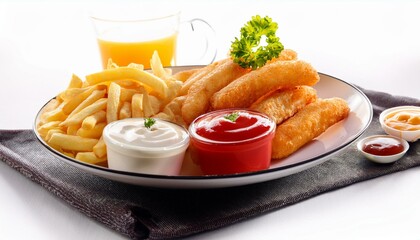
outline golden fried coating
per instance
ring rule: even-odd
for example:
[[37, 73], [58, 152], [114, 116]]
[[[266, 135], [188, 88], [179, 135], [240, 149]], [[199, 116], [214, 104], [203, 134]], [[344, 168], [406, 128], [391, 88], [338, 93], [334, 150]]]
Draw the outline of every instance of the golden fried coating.
[[201, 68], [188, 78], [184, 83], [178, 94], [179, 96], [188, 94], [187, 93], [190, 88], [195, 82], [204, 77], [208, 74], [214, 69], [218, 66], [223, 64], [224, 63], [230, 59], [223, 59], [219, 61], [217, 61], [202, 68]]
[[272, 145], [272, 159], [280, 159], [288, 156], [296, 151], [301, 147], [324, 132], [331, 126], [347, 117], [349, 113], [349, 108], [346, 101], [340, 98], [332, 98], [328, 99], [321, 99], [309, 104], [283, 123], [277, 126]]
[[315, 89], [311, 87], [307, 86], [297, 86], [297, 87], [285, 89], [280, 89], [275, 91], [270, 94], [263, 97], [253, 104], [252, 104], [250, 108], [257, 111], [264, 113], [269, 116], [278, 124], [291, 117], [297, 112], [308, 104], [315, 101], [317, 98], [317, 94]]
[[291, 49], [284, 49], [277, 58], [273, 59], [266, 64], [269, 64], [276, 61], [285, 61], [296, 60], [297, 58], [297, 52]]
[[319, 80], [319, 76], [316, 70], [308, 63], [301, 60], [292, 60], [290, 61], [276, 61], [266, 65], [256, 70], [250, 72], [237, 79], [216, 93], [214, 95], [211, 99], [211, 105], [213, 109], [219, 109], [239, 107], [248, 107], [253, 103], [266, 94], [280, 88], [289, 88], [301, 85], [306, 85], [311, 86], [316, 84]]
[[191, 77], [199, 71], [202, 69], [198, 68], [193, 68], [195, 69], [191, 69], [178, 72], [172, 75], [173, 78], [180, 81], [185, 82]]
[[182, 115], [184, 119], [187, 124], [191, 123], [195, 118], [204, 113], [208, 110], [210, 105], [209, 101], [213, 94], [221, 89], [230, 83], [234, 80], [248, 72], [249, 70], [241, 67], [230, 59], [229, 60], [224, 62], [225, 63], [220, 64], [205, 76], [198, 80], [193, 83], [188, 92], [187, 97], [182, 107]]

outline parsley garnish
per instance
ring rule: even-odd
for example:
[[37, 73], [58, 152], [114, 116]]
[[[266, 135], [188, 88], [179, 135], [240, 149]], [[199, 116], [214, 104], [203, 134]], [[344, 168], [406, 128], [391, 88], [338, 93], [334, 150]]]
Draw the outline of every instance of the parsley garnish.
[[238, 118], [239, 116], [239, 112], [234, 112], [230, 114], [224, 116], [224, 118], [231, 121], [231, 122], [235, 122]]
[[[232, 42], [230, 54], [232, 57], [234, 62], [238, 63], [242, 67], [256, 69], [265, 65], [267, 61], [278, 57], [280, 53], [284, 48], [278, 37], [275, 35], [278, 28], [278, 23], [273, 22], [271, 18], [267, 16], [262, 19], [258, 14], [250, 19], [244, 27], [240, 28], [241, 35], [239, 39], [235, 37], [235, 40]], [[266, 42], [266, 46], [260, 46], [260, 41], [263, 36], [265, 36]]]
[[144, 126], [148, 129], [149, 129], [155, 124], [156, 120], [152, 118], [145, 118], [144, 121]]

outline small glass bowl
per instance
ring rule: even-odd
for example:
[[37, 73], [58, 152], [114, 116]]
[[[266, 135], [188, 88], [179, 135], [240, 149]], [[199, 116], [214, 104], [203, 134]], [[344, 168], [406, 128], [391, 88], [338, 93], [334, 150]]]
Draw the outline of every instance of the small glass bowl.
[[[358, 149], [367, 159], [376, 163], [382, 163], [386, 164], [388, 163], [392, 163], [396, 161], [406, 154], [405, 153], [409, 150], [409, 145], [407, 141], [401, 138], [393, 136], [387, 135], [374, 135], [362, 139], [357, 143], [357, 147]], [[367, 141], [375, 139], [376, 138], [392, 138], [398, 141], [402, 144], [404, 150], [397, 154], [391, 155], [387, 155], [385, 156], [372, 154], [364, 151], [363, 147]]]

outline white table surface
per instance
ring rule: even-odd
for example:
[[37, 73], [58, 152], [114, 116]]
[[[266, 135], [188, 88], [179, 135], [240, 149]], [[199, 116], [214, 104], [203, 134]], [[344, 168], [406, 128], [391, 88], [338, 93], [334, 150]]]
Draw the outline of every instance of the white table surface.
[[[225, 57], [231, 41], [238, 35], [240, 27], [253, 15], [270, 16], [279, 23], [279, 35], [284, 45], [297, 51], [301, 59], [311, 62], [317, 70], [369, 89], [420, 98], [420, 1], [345, 1], [340, 3], [332, 1], [225, 1], [177, 1], [177, 7], [183, 11], [182, 19], [197, 17], [205, 19], [214, 27], [217, 35], [218, 59]], [[86, 4], [79, 0], [72, 3], [48, 1], [25, 1], [5, 2], [0, 0], [0, 113], [0, 129], [31, 129], [36, 111], [50, 98], [66, 87], [72, 72], [80, 76], [100, 70], [99, 56], [91, 24], [87, 15], [87, 9], [102, 4], [98, 1]], [[220, 229], [191, 237], [193, 239], [261, 239], [317, 239], [420, 239], [418, 227], [420, 212], [420, 167], [367, 181], [321, 195], [291, 206]], [[0, 239], [125, 239], [120, 234], [85, 216], [5, 164], [0, 161]]]

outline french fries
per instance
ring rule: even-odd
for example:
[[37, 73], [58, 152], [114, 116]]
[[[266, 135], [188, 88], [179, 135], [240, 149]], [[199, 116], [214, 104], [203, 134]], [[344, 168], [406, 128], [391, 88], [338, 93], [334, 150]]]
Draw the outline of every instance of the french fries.
[[121, 88], [118, 84], [114, 83], [111, 83], [108, 90], [108, 97], [106, 109], [107, 111], [106, 118], [108, 123], [118, 120], [118, 110], [120, 106], [120, 100]]
[[82, 123], [84, 119], [92, 114], [96, 113], [97, 111], [104, 110], [107, 106], [107, 102], [109, 101], [105, 98], [100, 98], [102, 99], [99, 99], [93, 103], [87, 106], [79, 112], [69, 117], [64, 121], [60, 124], [60, 126], [64, 126], [77, 125]]
[[[160, 112], [164, 106], [177, 96], [183, 83], [172, 77], [172, 73], [162, 67], [159, 56], [155, 53], [152, 60], [153, 73], [145, 72], [141, 64], [132, 63], [125, 67], [121, 67], [110, 61], [106, 70], [86, 76], [85, 81], [73, 74], [67, 88], [59, 94], [45, 106], [39, 118], [37, 129], [40, 136], [53, 148], [61, 152], [65, 155], [87, 163], [103, 166], [107, 166], [106, 146], [102, 138], [102, 131], [108, 123], [125, 118], [138, 117], [151, 117]], [[166, 116], [170, 118], [175, 116]]]
[[148, 72], [140, 70], [136, 68], [126, 67], [121, 67], [117, 68], [109, 69], [103, 71], [86, 76], [86, 82], [90, 85], [95, 85], [103, 82], [119, 80], [120, 79], [131, 79], [140, 83], [142, 83], [152, 88], [157, 92], [159, 97], [163, 99], [167, 96], [168, 92], [168, 88], [165, 81], [154, 75]]
[[59, 147], [63, 150], [71, 151], [84, 152], [93, 151], [93, 147], [98, 143], [98, 139], [80, 137], [80, 136], [69, 135], [60, 133], [53, 133], [50, 138], [48, 142], [49, 143], [55, 146]]
[[97, 123], [104, 122], [106, 119], [106, 112], [103, 110], [101, 110], [91, 115], [83, 120], [82, 124], [82, 128], [86, 129], [87, 130], [93, 129]]

